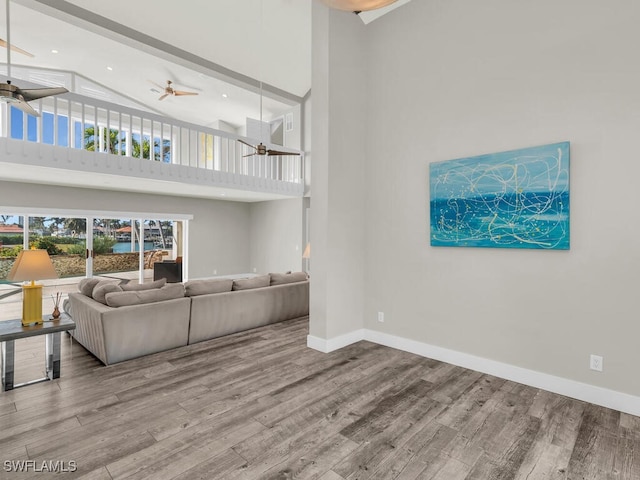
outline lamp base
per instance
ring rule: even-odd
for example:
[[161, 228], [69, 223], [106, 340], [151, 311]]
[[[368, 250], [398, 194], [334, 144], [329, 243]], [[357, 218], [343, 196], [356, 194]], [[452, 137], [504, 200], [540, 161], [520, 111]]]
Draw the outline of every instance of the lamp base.
[[35, 324], [37, 325], [43, 323], [42, 312], [42, 285], [37, 285], [33, 283], [28, 285], [23, 285], [23, 306], [22, 325], [27, 326]]

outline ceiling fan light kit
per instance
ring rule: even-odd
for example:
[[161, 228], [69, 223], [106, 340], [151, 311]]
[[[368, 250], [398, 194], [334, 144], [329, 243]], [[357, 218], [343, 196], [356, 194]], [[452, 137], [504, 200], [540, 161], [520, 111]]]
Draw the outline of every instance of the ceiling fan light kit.
[[355, 12], [374, 10], [387, 6], [398, 0], [322, 0], [328, 7], [340, 10]]

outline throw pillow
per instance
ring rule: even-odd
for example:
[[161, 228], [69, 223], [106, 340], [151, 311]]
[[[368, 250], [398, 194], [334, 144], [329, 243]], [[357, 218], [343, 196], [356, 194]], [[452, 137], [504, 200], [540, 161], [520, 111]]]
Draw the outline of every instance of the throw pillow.
[[297, 272], [293, 273], [289, 272], [287, 273], [270, 273], [271, 285], [279, 285], [291, 283], [295, 283], [305, 281], [309, 278], [305, 272]]
[[250, 278], [244, 279], [239, 279], [233, 280], [233, 285], [232, 289], [235, 291], [240, 290], [252, 289], [256, 288], [267, 287], [270, 285], [270, 274]]
[[185, 286], [186, 296], [194, 296], [219, 293], [228, 292], [232, 291], [233, 279], [204, 279], [202, 280], [195, 280], [187, 281], [184, 286]]
[[93, 277], [91, 278], [84, 278], [79, 282], [78, 287], [79, 292], [86, 296], [91, 297], [94, 289], [97, 284], [101, 281], [101, 277]]
[[122, 285], [122, 291], [143, 291], [147, 290], [158, 289], [166, 285], [166, 278], [163, 278], [156, 281], [149, 283], [141, 284], [133, 283], [129, 283]]
[[111, 307], [120, 307], [145, 304], [158, 302], [180, 298], [184, 298], [184, 288], [182, 284], [178, 283], [173, 283], [160, 288], [151, 290], [139, 291], [126, 291], [110, 293], [106, 295], [106, 304]]
[[92, 294], [92, 298], [97, 301], [103, 304], [107, 304], [105, 296], [109, 293], [122, 291], [121, 287], [117, 283], [110, 281], [103, 281], [98, 283], [94, 289]]

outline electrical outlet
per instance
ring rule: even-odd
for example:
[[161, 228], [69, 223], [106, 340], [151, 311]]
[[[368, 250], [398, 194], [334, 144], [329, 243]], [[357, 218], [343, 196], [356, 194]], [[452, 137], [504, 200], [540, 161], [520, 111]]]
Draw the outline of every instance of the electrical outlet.
[[382, 323], [384, 323], [384, 312], [378, 312], [378, 321]]
[[253, 269], [253, 273], [256, 273], [257, 272], [257, 268], [254, 267]]
[[213, 271], [213, 275], [217, 275], [217, 269], [214, 269]]
[[602, 372], [603, 370], [603, 357], [598, 355], [592, 355], [594, 354], [590, 355], [590, 368], [593, 370]]

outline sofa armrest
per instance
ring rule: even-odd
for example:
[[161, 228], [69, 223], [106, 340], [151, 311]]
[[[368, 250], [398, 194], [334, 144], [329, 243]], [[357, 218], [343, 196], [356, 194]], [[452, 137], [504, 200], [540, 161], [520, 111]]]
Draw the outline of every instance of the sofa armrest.
[[76, 329], [72, 334], [77, 341], [104, 363], [108, 365], [181, 346], [187, 346], [191, 303], [189, 298], [181, 298], [153, 303], [112, 308], [79, 293], [69, 293], [72, 319], [76, 322]]
[[73, 319], [76, 324], [76, 329], [70, 332], [74, 338], [88, 350], [104, 363], [107, 364], [107, 358], [105, 344], [104, 334], [101, 317], [102, 313], [112, 309], [112, 308], [102, 304], [80, 293], [69, 293], [70, 312]]

